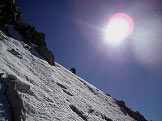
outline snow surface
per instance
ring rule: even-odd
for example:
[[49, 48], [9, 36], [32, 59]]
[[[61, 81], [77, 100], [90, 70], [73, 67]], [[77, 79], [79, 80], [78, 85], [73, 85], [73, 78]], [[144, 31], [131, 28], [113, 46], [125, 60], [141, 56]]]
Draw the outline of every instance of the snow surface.
[[[72, 73], [59, 64], [57, 62], [55, 67], [50, 65], [45, 61], [33, 55], [28, 49], [24, 48], [23, 42], [10, 38], [4, 35], [1, 31], [0, 33], [0, 73], [10, 74], [15, 75], [18, 79], [27, 84], [31, 86], [29, 93], [20, 93], [23, 101], [24, 106], [26, 110], [26, 120], [29, 121], [108, 121], [108, 119], [112, 119], [114, 121], [136, 121], [129, 116], [129, 115], [122, 112], [120, 108], [112, 97], [105, 95], [104, 93], [76, 75]], [[9, 52], [11, 49], [16, 50], [23, 58], [19, 58], [15, 55]], [[0, 112], [3, 111], [0, 107]]]

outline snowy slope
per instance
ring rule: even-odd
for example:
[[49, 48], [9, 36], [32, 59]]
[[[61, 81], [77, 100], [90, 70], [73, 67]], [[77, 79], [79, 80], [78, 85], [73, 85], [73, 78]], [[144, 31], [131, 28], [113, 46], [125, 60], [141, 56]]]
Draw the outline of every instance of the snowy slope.
[[[29, 93], [22, 93], [20, 92], [26, 112], [26, 120], [29, 121], [112, 121], [110, 120], [117, 121], [135, 121], [129, 115], [122, 112], [119, 106], [115, 102], [113, 98], [105, 95], [104, 93], [69, 71], [60, 65], [61, 64], [56, 63], [56, 66], [50, 66], [46, 61], [39, 58], [31, 54], [29, 50], [25, 49], [23, 42], [21, 42], [3, 35], [0, 41], [0, 73], [2, 72], [6, 74], [11, 74], [16, 76], [20, 80], [26, 84], [30, 85], [30, 89]], [[13, 49], [17, 51], [18, 55], [14, 55], [8, 51]], [[0, 34], [2, 35], [2, 31]]]

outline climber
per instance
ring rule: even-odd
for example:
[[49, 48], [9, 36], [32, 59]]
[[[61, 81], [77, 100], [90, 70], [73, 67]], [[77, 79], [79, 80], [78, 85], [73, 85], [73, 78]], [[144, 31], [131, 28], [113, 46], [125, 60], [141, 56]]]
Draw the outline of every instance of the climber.
[[73, 66], [73, 69], [72, 67], [70, 71], [75, 74], [76, 74], [76, 70]]

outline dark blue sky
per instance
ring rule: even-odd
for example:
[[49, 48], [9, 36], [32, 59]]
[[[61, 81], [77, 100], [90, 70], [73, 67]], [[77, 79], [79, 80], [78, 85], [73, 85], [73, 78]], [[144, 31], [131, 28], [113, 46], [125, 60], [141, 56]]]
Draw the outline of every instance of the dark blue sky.
[[[113, 97], [120, 100], [124, 100], [128, 106], [134, 110], [142, 113], [148, 120], [152, 119], [154, 121], [161, 121], [162, 117], [161, 113], [162, 107], [161, 103], [162, 101], [162, 39], [162, 32], [162, 18], [160, 15], [160, 11], [162, 11], [160, 0], [145, 0], [140, 0], [140, 2], [133, 0], [132, 1], [128, 0], [42, 0], [38, 1], [34, 0], [18, 1], [19, 8], [23, 13], [23, 21], [36, 27], [37, 31], [46, 33], [46, 40], [48, 48], [51, 49], [54, 54], [56, 61], [68, 69], [75, 67], [79, 76], [106, 93], [110, 94]], [[123, 43], [119, 46], [114, 48], [108, 45], [103, 44], [103, 38], [104, 32], [102, 31], [106, 25], [109, 19], [113, 14], [122, 12], [129, 14], [134, 21], [135, 27], [133, 34]]]

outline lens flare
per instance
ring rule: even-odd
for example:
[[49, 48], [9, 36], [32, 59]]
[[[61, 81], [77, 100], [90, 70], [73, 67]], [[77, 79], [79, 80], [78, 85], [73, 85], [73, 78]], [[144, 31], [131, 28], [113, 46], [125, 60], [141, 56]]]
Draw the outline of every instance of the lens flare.
[[106, 43], [108, 43], [112, 45], [118, 45], [133, 32], [134, 24], [132, 19], [131, 18], [131, 17], [124, 13], [118, 13], [114, 15], [110, 18], [110, 19], [108, 24], [105, 30], [105, 35], [104, 40], [105, 38]]

